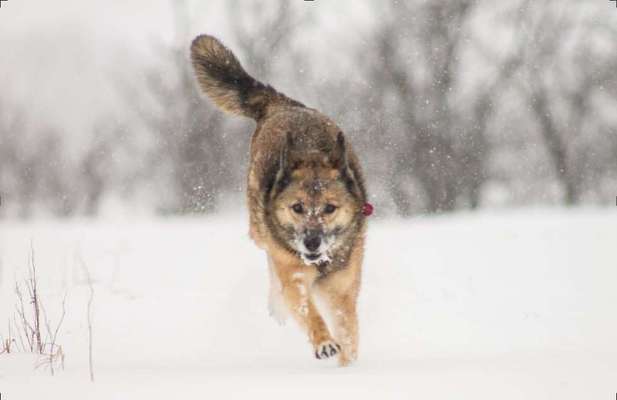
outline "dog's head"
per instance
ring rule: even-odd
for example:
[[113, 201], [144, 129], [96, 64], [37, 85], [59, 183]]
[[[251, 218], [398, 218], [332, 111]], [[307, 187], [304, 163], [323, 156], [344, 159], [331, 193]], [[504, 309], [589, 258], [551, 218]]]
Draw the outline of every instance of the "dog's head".
[[325, 144], [326, 151], [307, 151], [306, 145], [294, 143], [291, 133], [287, 135], [286, 142], [282, 148], [276, 174], [273, 180], [268, 202], [270, 226], [279, 241], [283, 241], [286, 247], [297, 253], [306, 264], [321, 264], [329, 262], [340, 254], [347, 254], [351, 246], [351, 241], [360, 228], [363, 218], [361, 211], [365, 195], [356, 171], [350, 165], [348, 158], [348, 151], [343, 134], [339, 132], [335, 137], [329, 136], [329, 143]]

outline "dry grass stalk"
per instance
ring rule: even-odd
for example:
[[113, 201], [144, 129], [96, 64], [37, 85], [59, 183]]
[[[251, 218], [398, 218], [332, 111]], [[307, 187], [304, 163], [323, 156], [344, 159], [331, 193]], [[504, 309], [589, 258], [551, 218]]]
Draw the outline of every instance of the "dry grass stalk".
[[[16, 301], [12, 324], [16, 327], [14, 335], [10, 319], [8, 325], [9, 333], [7, 338], [0, 336], [0, 354], [7, 354], [16, 351], [38, 354], [40, 358], [35, 367], [48, 366], [53, 376], [55, 372], [55, 366], [60, 365], [64, 370], [64, 352], [62, 346], [57, 343], [58, 335], [66, 314], [66, 292], [62, 301], [62, 311], [59, 321], [54, 327], [50, 321], [40, 298], [34, 248], [31, 241], [28, 262], [28, 277], [21, 283], [16, 281], [15, 286]], [[43, 337], [41, 320], [43, 316], [46, 333], [45, 341]]]

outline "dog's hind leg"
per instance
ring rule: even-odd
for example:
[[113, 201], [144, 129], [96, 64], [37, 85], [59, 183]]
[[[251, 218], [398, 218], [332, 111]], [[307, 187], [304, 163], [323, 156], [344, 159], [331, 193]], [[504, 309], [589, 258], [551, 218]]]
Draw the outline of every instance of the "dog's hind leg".
[[288, 315], [283, 296], [281, 282], [274, 268], [273, 260], [268, 254], [268, 266], [270, 282], [268, 307], [270, 316], [280, 325], [284, 325]]

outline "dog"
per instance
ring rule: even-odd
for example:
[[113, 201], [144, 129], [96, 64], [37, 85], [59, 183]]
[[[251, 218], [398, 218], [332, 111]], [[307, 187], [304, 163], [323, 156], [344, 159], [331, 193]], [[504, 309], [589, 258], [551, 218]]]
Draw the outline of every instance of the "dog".
[[[358, 348], [357, 300], [360, 288], [368, 206], [365, 185], [358, 159], [337, 124], [318, 111], [288, 97], [249, 75], [232, 52], [213, 36], [199, 35], [191, 43], [191, 59], [197, 82], [205, 94], [223, 111], [253, 119], [257, 124], [250, 143], [250, 161], [247, 183], [247, 195], [250, 223], [249, 235], [256, 244], [267, 252], [271, 278], [270, 299], [271, 313], [277, 313], [277, 298], [307, 333], [315, 357], [322, 359], [337, 357], [340, 365], [345, 366], [356, 360]], [[315, 302], [318, 297], [333, 327], [331, 333]]]

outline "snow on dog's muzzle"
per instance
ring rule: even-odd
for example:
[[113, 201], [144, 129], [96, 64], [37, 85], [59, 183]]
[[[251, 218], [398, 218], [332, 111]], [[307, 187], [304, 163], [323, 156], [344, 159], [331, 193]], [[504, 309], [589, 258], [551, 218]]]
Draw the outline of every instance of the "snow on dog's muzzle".
[[308, 231], [300, 238], [296, 241], [301, 258], [306, 265], [326, 263], [330, 261], [330, 257], [329, 252], [332, 242], [331, 240], [327, 240], [327, 237], [319, 229], [314, 231]]

